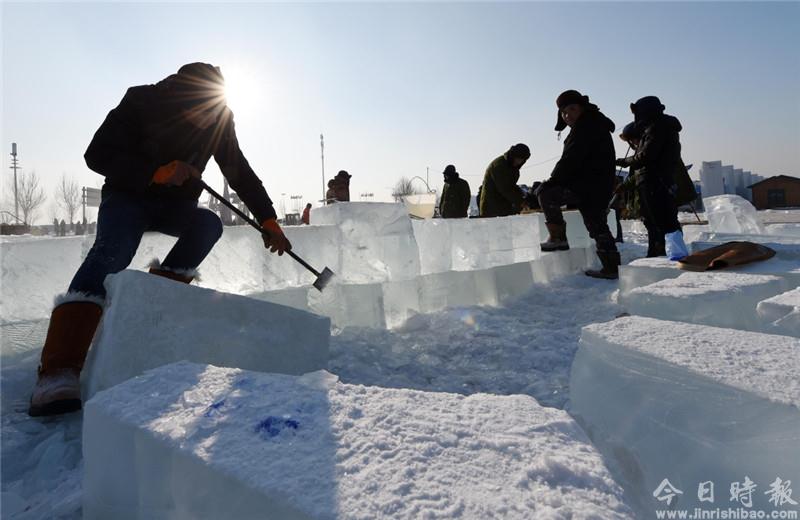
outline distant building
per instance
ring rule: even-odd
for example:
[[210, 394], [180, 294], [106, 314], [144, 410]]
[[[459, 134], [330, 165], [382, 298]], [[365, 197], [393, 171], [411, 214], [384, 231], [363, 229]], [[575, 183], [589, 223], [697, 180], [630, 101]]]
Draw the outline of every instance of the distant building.
[[784, 175], [778, 175], [760, 181], [748, 186], [752, 191], [752, 201], [756, 209], [765, 209], [787, 207], [800, 207], [800, 178]]

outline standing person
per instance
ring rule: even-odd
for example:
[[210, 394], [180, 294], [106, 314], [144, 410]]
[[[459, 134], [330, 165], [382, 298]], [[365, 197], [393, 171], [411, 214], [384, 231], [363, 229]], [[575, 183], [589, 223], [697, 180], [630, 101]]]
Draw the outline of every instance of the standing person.
[[312, 207], [312, 203], [307, 203], [304, 210], [303, 210], [301, 218], [301, 222], [306, 225], [310, 225], [310, 211]]
[[[642, 211], [637, 183], [637, 169], [630, 168], [628, 177], [624, 182], [622, 189], [625, 191], [628, 204], [635, 212], [639, 214], [647, 232], [648, 238], [648, 242], [647, 257], [652, 257], [665, 256], [664, 234], [659, 229], [648, 212]], [[619, 136], [621, 140], [627, 142], [635, 154], [641, 144], [641, 131], [634, 121], [625, 126]]]
[[620, 260], [615, 241], [607, 224], [607, 208], [612, 196], [615, 180], [615, 152], [611, 135], [615, 127], [614, 123], [603, 114], [596, 105], [589, 102], [589, 98], [574, 90], [567, 90], [559, 95], [556, 102], [558, 108], [556, 130], [560, 133], [567, 125], [572, 129], [564, 142], [562, 155], [548, 179], [538, 189], [539, 203], [544, 212], [549, 236], [547, 241], [541, 244], [542, 251], [569, 250], [566, 233], [566, 226], [561, 209], [569, 192], [576, 197], [579, 210], [590, 236], [596, 241], [597, 254], [602, 264], [602, 270], [587, 270], [586, 275], [597, 278], [617, 279]]
[[675, 173], [680, 168], [685, 169], [680, 155], [681, 149], [679, 136], [682, 126], [676, 117], [664, 113], [665, 107], [656, 96], [646, 96], [631, 104], [630, 108], [634, 115], [634, 123], [641, 133], [641, 142], [633, 156], [616, 160], [617, 165], [630, 168], [635, 174], [635, 179], [642, 212], [659, 229], [659, 234], [663, 233], [666, 253], [670, 260], [678, 260], [688, 255], [677, 216], [677, 208], [674, 197]]
[[444, 185], [440, 200], [439, 211], [442, 218], [467, 218], [471, 197], [471, 192], [468, 182], [459, 176], [454, 165], [448, 165], [443, 172], [444, 180]]
[[520, 175], [520, 169], [531, 156], [530, 148], [521, 142], [512, 146], [507, 152], [493, 160], [487, 168], [480, 193], [479, 208], [481, 217], [493, 217], [513, 215], [520, 212], [523, 200], [523, 193], [517, 185]]
[[334, 178], [333, 189], [334, 189], [335, 199], [340, 202], [349, 202], [350, 198], [349, 187], [351, 175], [346, 170], [340, 170]]
[[327, 183], [327, 189], [325, 197], [325, 204], [331, 204], [337, 202], [336, 198], [335, 187], [335, 179], [330, 179]]
[[216, 214], [197, 205], [202, 188], [193, 178], [199, 178], [212, 155], [233, 188], [262, 226], [265, 247], [280, 254], [292, 247], [278, 224], [271, 200], [239, 148], [231, 111], [227, 108], [223, 94], [224, 80], [219, 68], [203, 63], [183, 65], [176, 73], [155, 84], [130, 87], [117, 107], [110, 111], [91, 141], [84, 157], [89, 168], [105, 177], [98, 217], [96, 241], [71, 282], [67, 293], [57, 298], [41, 357], [37, 382], [31, 398], [29, 412], [31, 416], [54, 415], [81, 409], [79, 375], [101, 315], [106, 294], [103, 283], [107, 275], [125, 269], [133, 259], [144, 231], [158, 231], [178, 238], [163, 262], [151, 265], [151, 273], [190, 284], [198, 267], [222, 234], [222, 224]]

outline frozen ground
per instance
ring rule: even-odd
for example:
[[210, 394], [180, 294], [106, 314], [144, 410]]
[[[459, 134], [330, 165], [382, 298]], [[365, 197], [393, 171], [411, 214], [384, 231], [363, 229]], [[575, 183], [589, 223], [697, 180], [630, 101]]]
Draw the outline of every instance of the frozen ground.
[[[466, 307], [416, 317], [398, 331], [347, 328], [331, 338], [329, 371], [338, 375], [343, 383], [461, 393], [527, 394], [536, 398], [542, 405], [563, 408], [568, 394], [569, 368], [578, 346], [581, 326], [614, 318], [620, 308], [611, 300], [617, 284], [571, 275], [547, 286], [535, 285], [525, 296], [496, 308]], [[47, 325], [46, 319], [22, 323], [4, 325], [2, 329], [2, 505], [3, 519], [80, 518], [82, 491], [81, 416], [77, 414], [57, 420], [32, 420], [25, 411]], [[629, 235], [628, 239], [639, 243], [624, 243], [623, 256], [629, 259], [643, 254], [642, 236]]]

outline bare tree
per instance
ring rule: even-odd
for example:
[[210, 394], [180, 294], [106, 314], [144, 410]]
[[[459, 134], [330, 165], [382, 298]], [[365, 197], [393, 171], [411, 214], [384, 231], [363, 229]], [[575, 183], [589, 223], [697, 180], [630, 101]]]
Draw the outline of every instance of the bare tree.
[[72, 177], [68, 177], [66, 173], [62, 173], [62, 175], [56, 190], [56, 199], [59, 206], [63, 209], [67, 216], [70, 224], [74, 223], [74, 216], [81, 204], [81, 192], [78, 182]]
[[394, 186], [392, 195], [396, 203], [397, 202], [403, 202], [403, 197], [409, 195], [421, 193], [421, 191], [414, 186], [412, 180], [406, 177], [401, 177]]
[[24, 223], [30, 224], [35, 220], [37, 211], [47, 199], [44, 190], [40, 185], [39, 177], [33, 170], [27, 173], [23, 172], [18, 177], [17, 187], [18, 193], [18, 204], [22, 219]]

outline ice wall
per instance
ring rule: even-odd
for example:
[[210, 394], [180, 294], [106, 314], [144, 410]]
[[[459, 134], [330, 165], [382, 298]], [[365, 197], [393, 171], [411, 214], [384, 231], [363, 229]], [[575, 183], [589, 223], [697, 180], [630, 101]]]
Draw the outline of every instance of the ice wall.
[[[691, 513], [694, 507], [739, 506], [727, 500], [731, 482], [743, 481], [746, 474], [758, 487], [752, 498], [752, 509], [774, 510], [765, 492], [777, 477], [800, 483], [800, 473], [800, 381], [800, 339], [638, 317], [629, 317], [584, 327], [570, 378], [570, 413], [580, 422], [624, 485], [630, 503], [639, 511], [638, 518], [655, 518], [654, 509], [688, 509]], [[670, 506], [653, 496], [664, 478], [681, 491]], [[698, 484], [710, 481], [716, 484], [718, 504], [698, 502]]]
[[84, 398], [140, 374], [149, 369], [184, 359], [192, 361], [264, 371], [297, 374], [327, 367], [330, 323], [328, 318], [279, 305], [240, 296], [195, 287], [137, 271], [123, 271], [106, 279], [108, 298], [101, 325], [96, 334], [83, 374]]
[[191, 518], [196, 519], [237, 519], [462, 518], [633, 518], [619, 488], [579, 426], [564, 411], [542, 407], [531, 396], [460, 395], [342, 384], [325, 371], [294, 377], [178, 362], [158, 369], [98, 394], [86, 404], [83, 449], [85, 461], [83, 514], [85, 519]]

